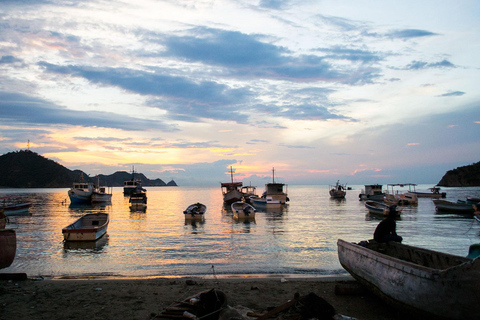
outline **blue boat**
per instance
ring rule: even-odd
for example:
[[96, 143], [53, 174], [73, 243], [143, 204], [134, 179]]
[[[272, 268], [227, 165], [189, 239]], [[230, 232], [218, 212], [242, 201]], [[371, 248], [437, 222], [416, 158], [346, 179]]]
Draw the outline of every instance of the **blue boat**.
[[94, 188], [94, 187], [93, 183], [82, 182], [78, 182], [73, 184], [72, 188], [68, 191], [68, 195], [72, 204], [89, 204], [91, 203], [91, 199]]

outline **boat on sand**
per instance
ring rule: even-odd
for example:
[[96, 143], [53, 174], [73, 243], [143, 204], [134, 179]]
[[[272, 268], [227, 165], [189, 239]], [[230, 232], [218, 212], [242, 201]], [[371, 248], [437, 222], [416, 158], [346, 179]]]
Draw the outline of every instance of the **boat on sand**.
[[206, 205], [198, 202], [188, 206], [183, 212], [184, 214], [185, 220], [202, 220], [204, 219], [204, 215], [206, 211]]
[[95, 213], [93, 214], [86, 214], [78, 219], [73, 223], [62, 229], [63, 236], [65, 241], [94, 241], [100, 238], [106, 233], [109, 222], [109, 215], [105, 213]]
[[479, 301], [480, 293], [480, 259], [475, 259], [453, 255], [394, 242], [384, 243], [378, 243], [373, 240], [351, 243], [338, 238], [338, 255], [341, 265], [360, 283], [387, 302], [415, 315], [421, 317], [427, 317], [435, 319], [454, 319], [471, 320], [480, 318], [480, 305]]

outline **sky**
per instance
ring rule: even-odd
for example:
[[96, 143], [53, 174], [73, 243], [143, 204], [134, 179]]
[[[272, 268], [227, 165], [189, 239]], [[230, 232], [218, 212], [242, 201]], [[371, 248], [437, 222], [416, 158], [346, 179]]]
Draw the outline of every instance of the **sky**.
[[230, 181], [230, 166], [236, 181], [259, 186], [271, 181], [274, 167], [276, 182], [311, 185], [333, 184], [338, 180], [349, 185], [400, 183], [436, 184], [448, 170], [480, 161], [480, 1], [302, 0], [203, 1], [13, 0], [0, 0], [0, 154], [29, 149], [72, 170], [79, 169], [91, 176], [135, 169], [151, 179], [174, 180], [181, 186], [214, 186]]

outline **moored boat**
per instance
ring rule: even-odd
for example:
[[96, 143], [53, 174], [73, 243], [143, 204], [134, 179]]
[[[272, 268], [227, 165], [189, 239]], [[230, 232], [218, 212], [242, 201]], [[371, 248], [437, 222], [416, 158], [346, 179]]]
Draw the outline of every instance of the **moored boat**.
[[340, 184], [338, 180], [335, 185], [332, 186], [331, 184], [329, 187], [329, 193], [331, 198], [340, 199], [341, 199], [345, 198], [347, 189], [346, 184], [344, 185]]
[[283, 183], [279, 183], [275, 182], [275, 171], [273, 167], [272, 172], [272, 183], [265, 184], [265, 190], [261, 196], [250, 196], [250, 200], [253, 205], [258, 205], [263, 206], [267, 208], [272, 207], [279, 207], [286, 204], [289, 200], [287, 193], [284, 189], [286, 185]]
[[203, 220], [205, 215], [204, 215], [206, 211], [206, 205], [198, 202], [188, 206], [183, 212], [184, 214], [185, 220]]
[[[391, 205], [418, 205], [418, 196], [414, 193], [416, 184], [408, 183], [404, 184], [387, 184], [387, 191], [384, 197], [384, 202]], [[397, 190], [394, 190], [394, 187], [405, 187], [408, 186], [409, 190], [405, 192], [401, 193]], [[391, 187], [391, 192], [390, 190]]]
[[383, 185], [375, 184], [373, 185], [365, 185], [365, 187], [359, 195], [359, 200], [383, 201], [384, 199], [385, 193], [382, 191]]
[[87, 182], [74, 182], [72, 188], [68, 191], [68, 195], [72, 204], [86, 204], [84, 203], [90, 204], [91, 202], [91, 198], [93, 191], [94, 187], [93, 183]]
[[105, 213], [95, 213], [91, 214], [86, 214], [78, 219], [74, 222], [66, 227], [62, 229], [63, 236], [65, 241], [94, 241], [100, 238], [106, 233], [109, 222], [109, 215]]
[[444, 192], [440, 192], [440, 188], [438, 187], [432, 187], [431, 189], [430, 187], [430, 192], [426, 192], [410, 191], [412, 193], [416, 194], [418, 198], [444, 198], [446, 197], [446, 193]]
[[93, 192], [92, 193], [91, 202], [94, 203], [107, 203], [111, 202], [112, 197], [112, 193], [111, 188], [105, 187], [106, 186], [101, 186], [96, 188], [95, 188]]
[[9, 229], [0, 229], [0, 269], [8, 267], [13, 263], [15, 257], [16, 251], [16, 234], [15, 230]]
[[132, 169], [132, 176], [130, 180], [124, 181], [123, 188], [124, 195], [129, 195], [137, 188], [141, 188], [142, 186], [141, 180], [140, 179], [135, 177], [135, 171], [133, 166]]
[[[367, 209], [369, 213], [379, 215], [386, 216], [390, 213], [389, 212], [390, 205], [387, 205], [387, 204], [369, 200], [366, 200], [364, 204]], [[401, 209], [396, 209], [397, 213], [397, 215], [400, 215], [401, 211]]]
[[221, 183], [221, 187], [223, 198], [224, 203], [228, 205], [234, 202], [242, 200], [243, 196], [241, 189], [244, 183], [240, 182], [234, 182], [233, 175], [233, 169], [234, 168], [230, 167], [231, 182], [229, 182]]
[[372, 240], [358, 243], [352, 243], [339, 239], [337, 243], [339, 260], [342, 266], [360, 283], [389, 303], [420, 316], [428, 316], [437, 319], [466, 319], [471, 320], [480, 318], [480, 305], [477, 300], [480, 295], [480, 260], [457, 256], [394, 242], [380, 244]]
[[25, 214], [29, 212], [30, 207], [32, 207], [32, 202], [27, 199], [26, 197], [14, 196], [9, 196], [7, 197], [0, 197], [1, 203], [1, 208], [3, 211], [4, 215], [8, 216]]
[[272, 196], [268, 196], [264, 193], [261, 197], [256, 195], [255, 196], [251, 196], [249, 197], [250, 201], [254, 206], [258, 206], [268, 208], [279, 208], [282, 206], [282, 202], [279, 200], [274, 200]]
[[256, 209], [251, 205], [247, 203], [242, 201], [238, 201], [231, 204], [231, 208], [235, 219], [254, 219], [255, 217], [255, 213]]
[[147, 204], [147, 200], [146, 189], [139, 187], [138, 187], [131, 191], [129, 200], [130, 206], [131, 209], [136, 210], [141, 210], [146, 208]]
[[458, 214], [473, 214], [474, 212], [474, 208], [472, 204], [447, 201], [447, 200], [434, 199], [433, 202], [436, 208], [437, 212], [457, 213]]

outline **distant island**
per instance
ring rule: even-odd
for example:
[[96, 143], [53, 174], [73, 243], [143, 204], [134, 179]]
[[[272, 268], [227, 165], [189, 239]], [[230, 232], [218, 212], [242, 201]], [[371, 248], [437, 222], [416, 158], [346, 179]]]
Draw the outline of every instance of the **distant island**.
[[[29, 150], [19, 150], [21, 151], [10, 152], [0, 156], [0, 187], [7, 188], [56, 188], [71, 187], [74, 182], [78, 182], [82, 177], [84, 181], [96, 183], [97, 177], [92, 177], [80, 170], [70, 170], [56, 162]], [[123, 186], [124, 181], [132, 179], [132, 174], [125, 171], [118, 171], [110, 175], [98, 175], [101, 184], [112, 187], [119, 186]], [[167, 183], [160, 179], [150, 180], [141, 173], [135, 173], [135, 177], [141, 180], [143, 186], [178, 186], [173, 180]]]
[[437, 185], [447, 187], [465, 187], [480, 186], [480, 162], [478, 162], [473, 164], [455, 168], [457, 169], [450, 170], [445, 174]]

